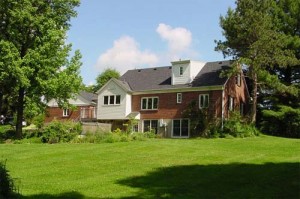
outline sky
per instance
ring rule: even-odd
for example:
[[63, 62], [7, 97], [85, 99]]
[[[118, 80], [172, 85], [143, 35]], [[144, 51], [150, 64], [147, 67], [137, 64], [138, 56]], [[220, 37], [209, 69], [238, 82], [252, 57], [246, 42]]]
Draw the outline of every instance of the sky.
[[170, 66], [172, 61], [182, 60], [213, 61], [217, 61], [224, 60], [222, 53], [214, 51], [215, 45], [215, 40], [224, 40], [219, 22], [220, 16], [225, 16], [229, 7], [235, 8], [235, 0], [81, 0], [81, 5], [77, 8], [78, 16], [71, 20], [71, 27], [68, 33], [68, 43], [72, 43], [72, 50], [80, 50], [82, 57], [81, 75], [85, 84], [88, 85], [94, 84], [97, 76], [107, 68], [113, 68], [120, 72], [121, 75], [127, 71], [132, 69], [165, 66]]

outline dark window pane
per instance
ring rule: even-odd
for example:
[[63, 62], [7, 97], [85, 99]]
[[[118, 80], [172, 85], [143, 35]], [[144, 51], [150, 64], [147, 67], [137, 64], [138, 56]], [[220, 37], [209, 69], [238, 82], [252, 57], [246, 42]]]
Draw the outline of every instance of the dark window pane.
[[180, 120], [173, 120], [173, 136], [180, 136]]
[[189, 128], [189, 121], [187, 120], [181, 120], [181, 136], [188, 136]]
[[158, 107], [158, 98], [153, 98], [153, 109], [157, 109]]
[[147, 109], [147, 99], [142, 99], [142, 109]]
[[158, 128], [158, 120], [151, 120], [151, 130], [154, 131], [155, 134], [157, 134]]
[[108, 105], [108, 96], [104, 96], [104, 105]]
[[111, 95], [109, 100], [109, 104], [113, 105], [115, 103], [114, 98], [114, 97], [115, 96]]
[[120, 95], [116, 95], [116, 104], [120, 104], [120, 102], [121, 96]]
[[152, 98], [148, 98], [148, 104], [147, 109], [152, 109]]
[[150, 131], [150, 120], [144, 120], [143, 131], [144, 132], [146, 132]]

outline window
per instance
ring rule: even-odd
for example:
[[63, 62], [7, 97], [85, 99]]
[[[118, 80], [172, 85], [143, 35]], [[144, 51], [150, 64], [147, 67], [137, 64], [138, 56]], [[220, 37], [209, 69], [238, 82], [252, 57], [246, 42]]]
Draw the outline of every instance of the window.
[[199, 99], [199, 108], [208, 108], [209, 104], [209, 95], [207, 94], [200, 94]]
[[240, 104], [240, 115], [243, 116], [244, 114], [244, 103], [242, 101]]
[[179, 75], [182, 76], [183, 74], [183, 67], [179, 67]]
[[158, 120], [144, 120], [143, 123], [143, 132], [148, 132], [153, 131], [156, 135], [158, 131]]
[[144, 110], [157, 110], [158, 108], [158, 97], [148, 97], [146, 98], [142, 98], [141, 107], [142, 105], [141, 109]]
[[139, 127], [138, 129], [139, 125], [138, 124], [134, 124], [132, 127], [132, 132], [139, 132]]
[[177, 103], [182, 103], [182, 93], [177, 93]]
[[234, 109], [234, 98], [230, 96], [228, 96], [228, 101], [229, 99], [228, 105], [228, 109], [229, 111], [233, 111]]
[[188, 137], [189, 135], [189, 123], [188, 119], [175, 119], [177, 120], [173, 120], [173, 136], [176, 137]]
[[110, 95], [108, 96], [104, 96], [104, 105], [120, 105], [121, 97], [120, 95]]
[[65, 117], [69, 116], [69, 109], [63, 109], [63, 117]]
[[236, 79], [236, 84], [239, 86], [241, 86], [241, 74], [237, 74]]

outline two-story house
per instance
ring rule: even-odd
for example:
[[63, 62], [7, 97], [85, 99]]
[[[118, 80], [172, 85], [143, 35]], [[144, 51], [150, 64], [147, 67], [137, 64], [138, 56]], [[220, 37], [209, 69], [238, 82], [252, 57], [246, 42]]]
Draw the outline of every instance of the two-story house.
[[229, 78], [220, 76], [221, 71], [225, 70], [230, 68], [231, 61], [209, 62], [203, 62], [187, 60], [171, 62], [172, 66], [130, 70], [118, 79], [112, 79], [108, 82], [98, 91], [97, 118], [99, 121], [112, 123], [115, 128], [122, 128], [122, 125], [131, 119], [135, 119], [139, 121], [135, 129], [136, 131], [145, 132], [151, 129], [165, 137], [174, 137], [185, 138], [190, 136], [190, 123], [189, 119], [184, 117], [183, 113], [192, 101], [196, 101], [197, 108], [202, 109], [207, 109], [211, 117], [225, 120], [229, 115], [230, 111], [237, 110], [244, 114], [249, 100], [249, 94], [242, 71], [238, 74]]

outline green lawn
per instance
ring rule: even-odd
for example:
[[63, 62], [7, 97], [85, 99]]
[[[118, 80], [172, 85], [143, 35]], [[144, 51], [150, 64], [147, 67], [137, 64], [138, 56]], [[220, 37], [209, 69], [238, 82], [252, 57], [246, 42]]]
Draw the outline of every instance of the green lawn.
[[12, 177], [16, 178], [23, 198], [141, 198], [276, 198], [300, 198], [300, 140], [263, 136], [251, 138], [241, 139], [158, 139], [123, 143], [89, 144], [0, 144], [0, 158], [7, 159], [7, 167]]

